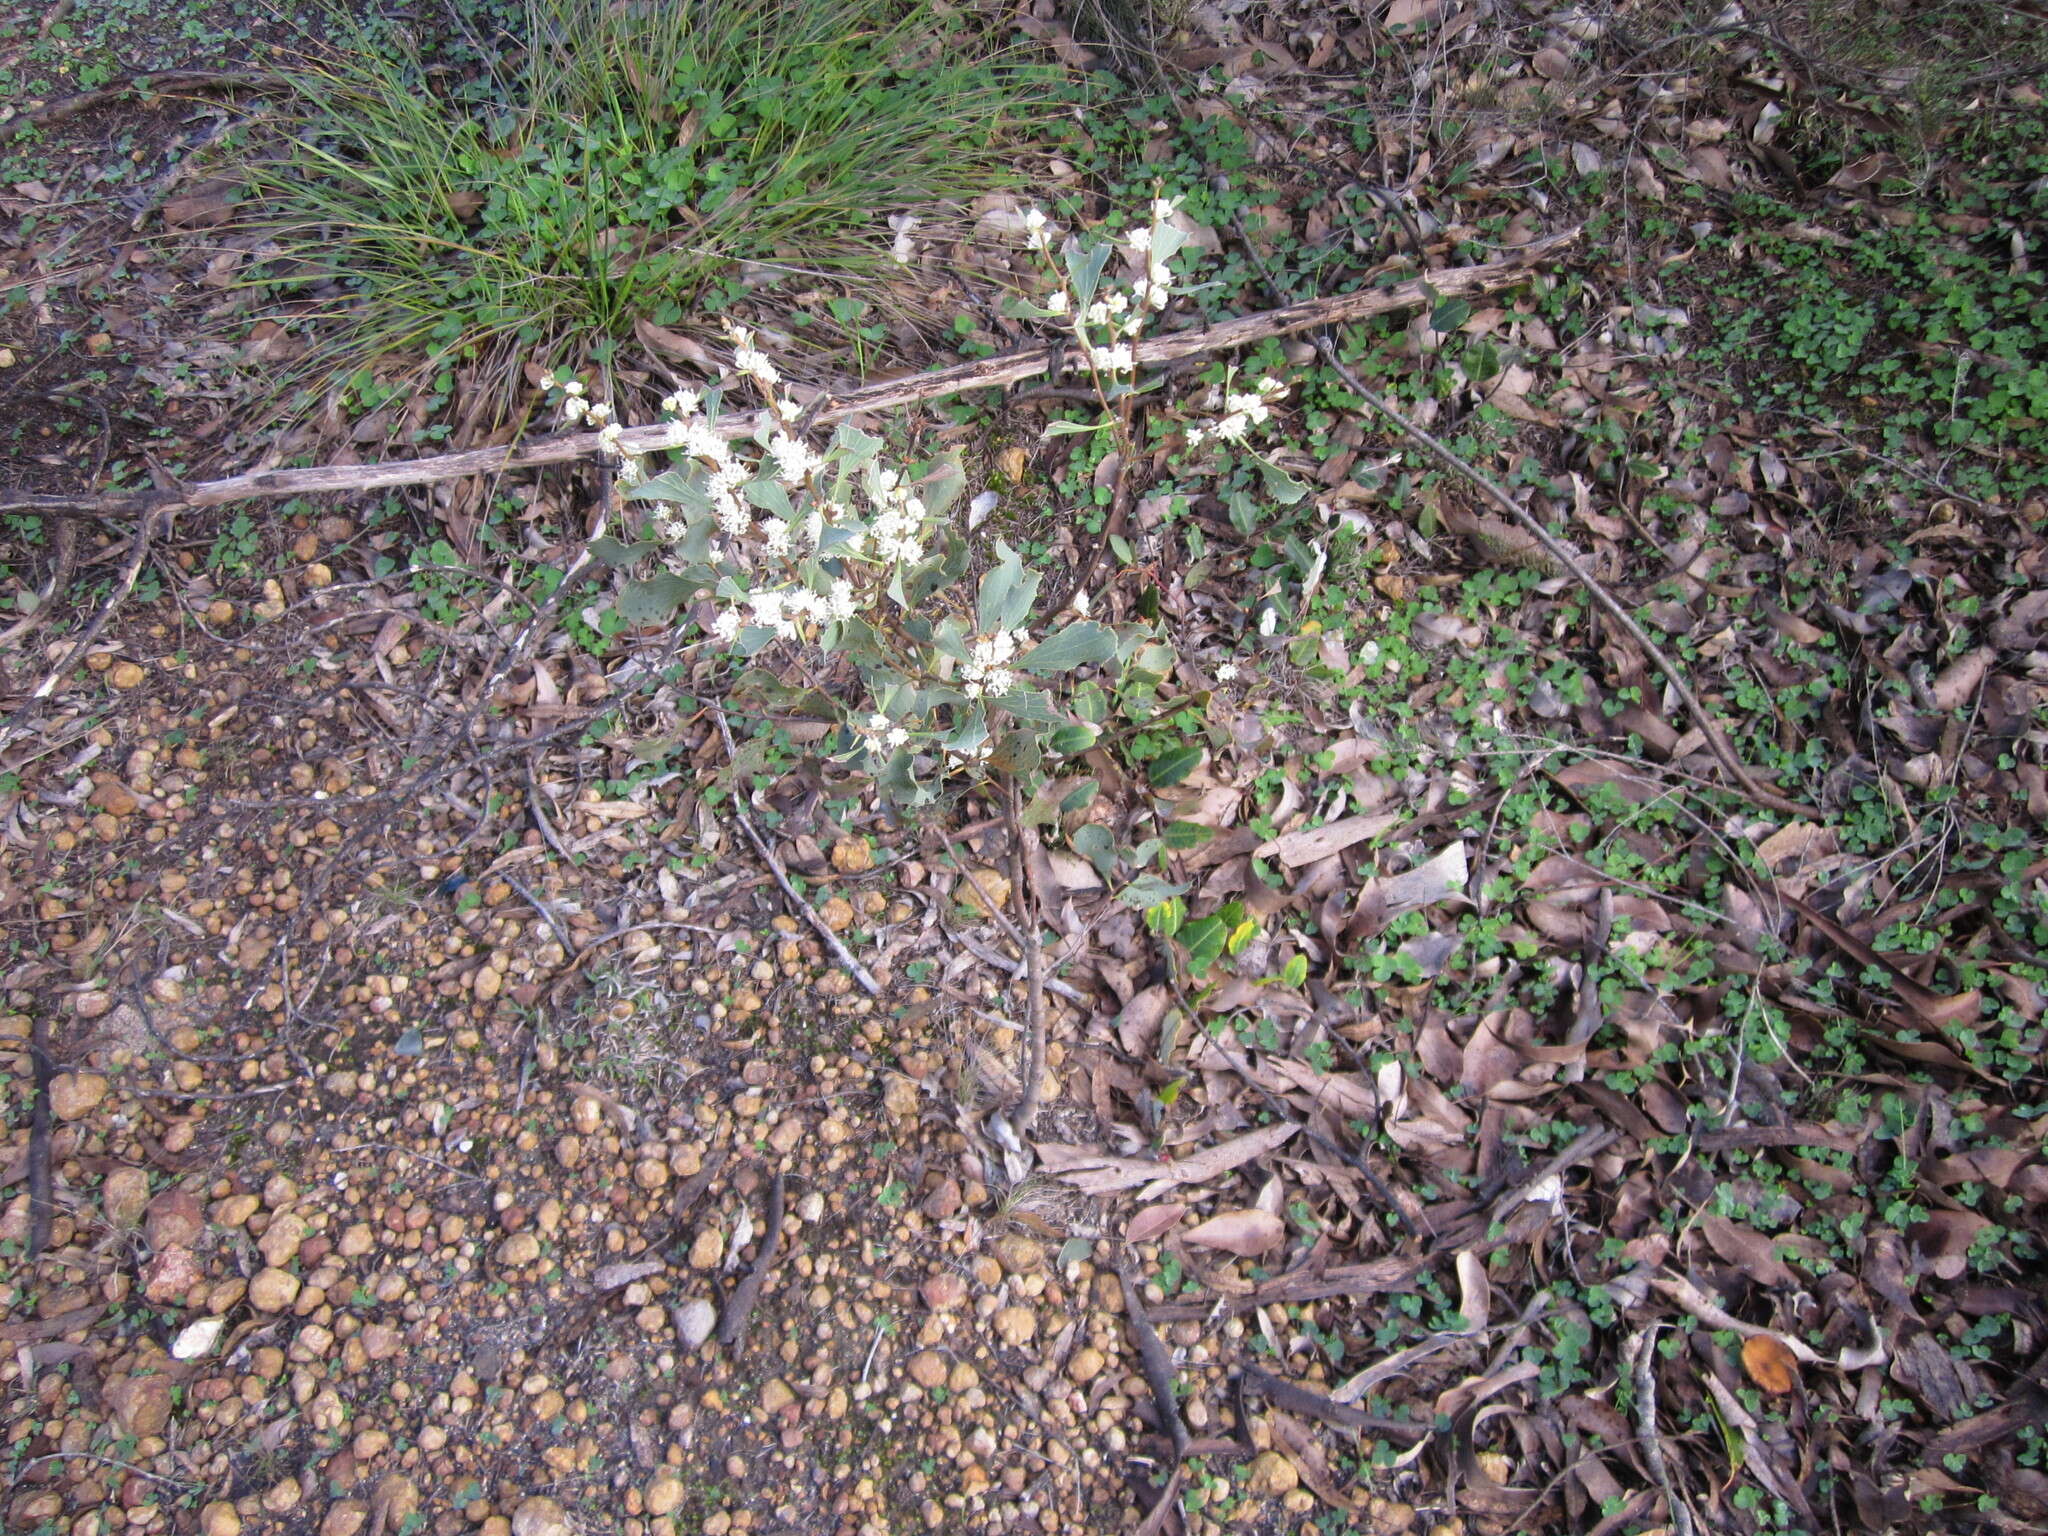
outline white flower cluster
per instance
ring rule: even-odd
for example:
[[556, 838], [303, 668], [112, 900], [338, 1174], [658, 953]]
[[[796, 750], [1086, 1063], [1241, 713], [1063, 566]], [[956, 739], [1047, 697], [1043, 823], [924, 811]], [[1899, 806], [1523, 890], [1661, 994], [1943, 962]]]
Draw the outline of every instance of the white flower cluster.
[[552, 371], [540, 375], [539, 384], [544, 390], [561, 392], [563, 419], [566, 426], [587, 425], [596, 429], [602, 450], [615, 464], [616, 481], [621, 488], [638, 484], [646, 477], [642, 456], [626, 452], [623, 445], [624, 424], [615, 418], [613, 408], [609, 403], [590, 399], [585, 385], [574, 377], [558, 380]]
[[1264, 425], [1271, 417], [1271, 403], [1285, 393], [1287, 385], [1275, 378], [1269, 377], [1261, 380], [1253, 391], [1243, 392], [1226, 387], [1223, 401], [1225, 414], [1212, 425], [1190, 429], [1187, 435], [1188, 447], [1197, 448], [1211, 442], [1241, 442], [1253, 428]]
[[1031, 643], [1027, 631], [1018, 629], [1001, 631], [974, 639], [970, 645], [970, 653], [962, 672], [962, 689], [970, 698], [1001, 697], [1015, 691], [1018, 685], [1018, 676], [1008, 665]]
[[906, 745], [912, 736], [909, 729], [892, 721], [887, 715], [878, 712], [870, 715], [857, 731], [870, 750], [879, 753], [891, 752]]
[[770, 390], [780, 382], [780, 375], [768, 357], [754, 346], [754, 333], [745, 327], [729, 326], [727, 333], [734, 344], [733, 363], [736, 370]]
[[[1124, 239], [1130, 255], [1144, 264], [1144, 274], [1127, 289], [1111, 288], [1081, 304], [1066, 275], [1044, 301], [1046, 313], [1068, 318], [1094, 373], [1108, 378], [1127, 377], [1136, 371], [1135, 339], [1143, 333], [1152, 315], [1164, 311], [1171, 301], [1174, 281], [1168, 258], [1181, 246], [1182, 233], [1171, 224], [1179, 210], [1178, 200], [1160, 197], [1150, 204], [1151, 224], [1130, 231]], [[1053, 228], [1043, 211], [1033, 207], [1024, 214], [1028, 245], [1050, 257]]]

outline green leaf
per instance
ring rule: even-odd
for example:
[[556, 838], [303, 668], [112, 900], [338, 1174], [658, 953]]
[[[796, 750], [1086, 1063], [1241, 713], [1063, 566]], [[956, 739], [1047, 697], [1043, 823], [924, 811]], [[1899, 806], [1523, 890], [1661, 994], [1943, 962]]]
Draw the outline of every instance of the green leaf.
[[1186, 919], [1186, 909], [1184, 901], [1178, 896], [1172, 896], [1145, 909], [1144, 920], [1149, 931], [1161, 938], [1171, 938], [1180, 931]]
[[1086, 423], [1067, 421], [1055, 421], [1047, 424], [1041, 435], [1047, 439], [1072, 435], [1085, 435], [1101, 431], [1113, 425], [1113, 419], [1106, 416], [1093, 423]]
[[1309, 486], [1293, 477], [1277, 465], [1260, 456], [1254, 456], [1260, 470], [1266, 493], [1282, 504], [1291, 506], [1303, 499], [1309, 492]]
[[1297, 953], [1287, 961], [1280, 975], [1280, 984], [1291, 989], [1300, 989], [1307, 982], [1309, 963], [1305, 954]]
[[966, 475], [957, 448], [949, 450], [914, 471], [913, 486], [931, 517], [941, 516], [963, 491], [966, 483]]
[[[1118, 859], [1112, 835], [1101, 824], [1090, 822], [1076, 829], [1069, 839], [1069, 844], [1074, 852], [1087, 860], [1104, 880], [1108, 880]], [[1092, 787], [1095, 781], [1091, 780], [1087, 783]]]
[[1048, 696], [1042, 691], [1021, 689], [1001, 696], [992, 701], [1014, 719], [1042, 726], [1059, 726], [1063, 717], [1054, 707]]
[[1075, 311], [1085, 311], [1093, 302], [1103, 273], [1114, 251], [1112, 244], [1104, 242], [1079, 250], [1069, 250], [1065, 255], [1073, 294]]
[[615, 607], [621, 618], [634, 627], [663, 624], [672, 620], [679, 609], [703, 589], [701, 585], [670, 572], [662, 572], [648, 578], [627, 582], [620, 591]]
[[1148, 778], [1153, 787], [1163, 789], [1179, 784], [1189, 776], [1202, 761], [1205, 749], [1198, 745], [1184, 745], [1168, 750], [1152, 760], [1148, 767]]
[[1162, 877], [1148, 873], [1135, 878], [1119, 894], [1118, 899], [1126, 905], [1141, 910], [1153, 907], [1176, 896], [1183, 895], [1189, 887], [1166, 880]]
[[1038, 572], [1025, 569], [1017, 552], [1003, 541], [997, 540], [997, 562], [983, 577], [977, 599], [977, 628], [980, 633], [988, 634], [1022, 627], [1036, 598], [1041, 579]]
[[884, 441], [847, 423], [841, 423], [835, 431], [831, 444], [831, 451], [844, 456], [850, 464], [858, 466], [874, 458], [884, 446]]
[[1108, 719], [1110, 707], [1109, 695], [1097, 684], [1089, 680], [1074, 689], [1069, 698], [1069, 705], [1076, 718], [1089, 724], [1100, 724]]
[[901, 602], [904, 607], [914, 609], [927, 603], [933, 595], [956, 582], [965, 574], [969, 561], [969, 548], [957, 532], [949, 527], [944, 534], [945, 543], [941, 552], [929, 558], [901, 577]]
[[1093, 726], [1086, 724], [1064, 724], [1051, 732], [1048, 738], [1048, 746], [1053, 752], [1068, 755], [1078, 754], [1091, 748], [1100, 736]]
[[656, 547], [648, 541], [640, 541], [629, 545], [606, 534], [590, 541], [589, 550], [594, 557], [615, 568], [628, 568], [638, 563], [640, 559]]
[[1200, 846], [1213, 838], [1215, 834], [1215, 829], [1196, 822], [1178, 820], [1167, 823], [1162, 830], [1162, 839], [1166, 849], [1181, 851]]
[[1017, 663], [1020, 668], [1033, 673], [1057, 673], [1108, 660], [1116, 654], [1116, 637], [1108, 627], [1096, 622], [1084, 620], [1067, 625], [1036, 646]]
[[1222, 956], [1225, 940], [1225, 926], [1219, 917], [1211, 915], [1187, 923], [1180, 932], [1179, 939], [1187, 952], [1190, 969], [1197, 975], [1204, 973]]
[[1471, 318], [1473, 307], [1467, 300], [1459, 297], [1449, 297], [1439, 301], [1431, 313], [1430, 328], [1438, 333], [1448, 333], [1456, 330]]
[[[1060, 803], [1059, 810], [1062, 815], [1076, 814], [1086, 809], [1099, 794], [1100, 784], [1095, 778], [1090, 777], [1082, 780], [1064, 796]], [[1079, 835], [1088, 828], [1077, 829], [1075, 836], [1077, 852]], [[1097, 826], [1096, 831], [1101, 832], [1105, 839], [1109, 835]]]
[[657, 475], [630, 488], [625, 493], [626, 499], [674, 502], [692, 510], [708, 513], [711, 509], [710, 499], [705, 489], [706, 473], [700, 466], [686, 465]]
[[750, 503], [787, 521], [794, 519], [795, 513], [786, 489], [777, 481], [764, 475], [748, 483], [744, 488], [745, 497]]

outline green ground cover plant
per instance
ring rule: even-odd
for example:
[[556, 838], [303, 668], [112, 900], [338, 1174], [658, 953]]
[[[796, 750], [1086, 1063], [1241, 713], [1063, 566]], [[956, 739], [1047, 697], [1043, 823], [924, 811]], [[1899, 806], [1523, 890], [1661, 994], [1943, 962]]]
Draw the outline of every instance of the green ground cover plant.
[[922, 4], [852, 0], [788, 9], [753, 0], [616, 6], [585, 0], [531, 0], [524, 19], [525, 45], [462, 79], [392, 29], [360, 30], [338, 51], [295, 69], [281, 133], [250, 145], [246, 218], [274, 238], [280, 253], [257, 276], [271, 294], [304, 301], [294, 322], [315, 336], [293, 382], [351, 381], [359, 405], [397, 386], [425, 393], [429, 417], [461, 392], [483, 395], [486, 415], [509, 408], [508, 387], [523, 359], [607, 363], [638, 321], [665, 327], [701, 322], [756, 286], [872, 277], [889, 266], [892, 211], [942, 209], [1012, 180], [1007, 135], [1040, 112], [1040, 77]]

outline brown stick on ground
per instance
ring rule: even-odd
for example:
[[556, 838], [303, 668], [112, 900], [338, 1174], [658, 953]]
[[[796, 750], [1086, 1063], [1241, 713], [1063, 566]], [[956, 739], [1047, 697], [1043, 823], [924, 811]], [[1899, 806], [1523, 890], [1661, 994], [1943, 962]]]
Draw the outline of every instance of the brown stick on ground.
[[[199, 507], [244, 500], [366, 490], [434, 482], [597, 456], [605, 447], [596, 433], [579, 433], [422, 458], [374, 464], [259, 470], [164, 491], [98, 496], [19, 496], [0, 502], [0, 512], [75, 510], [106, 516], [134, 515], [150, 508]], [[1532, 265], [1575, 241], [1579, 231], [1572, 229], [1522, 247], [1499, 261], [1438, 271], [1388, 287], [1317, 299], [1140, 342], [1135, 349], [1137, 366], [1145, 368], [1255, 344], [1264, 339], [1431, 306], [1445, 297], [1476, 297], [1525, 281]], [[909, 377], [882, 381], [825, 399], [812, 418], [820, 425], [984, 389], [999, 388], [1046, 373], [1056, 357], [1063, 367], [1082, 367], [1082, 359], [1054, 348], [1036, 347]], [[676, 448], [686, 436], [683, 423], [667, 423], [627, 430], [617, 451], [639, 454]], [[752, 436], [759, 421], [756, 413], [723, 417], [718, 429], [730, 437]]]
[[1127, 1318], [1137, 1345], [1142, 1374], [1152, 1394], [1160, 1429], [1170, 1440], [1176, 1467], [1186, 1457], [1190, 1436], [1179, 1411], [1173, 1386], [1174, 1376], [1171, 1357], [1146, 1314], [1129, 1253], [1119, 1253], [1117, 1267]]
[[778, 1255], [784, 1221], [785, 1176], [777, 1172], [771, 1183], [766, 1205], [765, 1232], [755, 1259], [747, 1274], [737, 1283], [722, 1312], [716, 1342], [729, 1347], [739, 1339], [758, 1300], [759, 1294]]

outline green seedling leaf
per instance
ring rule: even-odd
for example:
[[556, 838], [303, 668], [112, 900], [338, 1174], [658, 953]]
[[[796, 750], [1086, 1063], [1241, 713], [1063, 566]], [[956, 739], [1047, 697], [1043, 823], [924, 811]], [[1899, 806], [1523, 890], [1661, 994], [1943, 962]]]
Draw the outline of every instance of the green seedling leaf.
[[1162, 840], [1167, 850], [1182, 851], [1200, 846], [1215, 837], [1215, 829], [1195, 822], [1178, 820], [1167, 823], [1162, 830]]
[[1459, 297], [1449, 297], [1439, 301], [1431, 313], [1430, 322], [1431, 329], [1440, 333], [1454, 332], [1471, 318], [1473, 308], [1469, 301]]
[[1113, 425], [1112, 418], [1105, 417], [1093, 423], [1086, 423], [1067, 421], [1055, 421], [1048, 424], [1042, 432], [1042, 437], [1047, 439], [1072, 435], [1085, 435], [1101, 431]]

